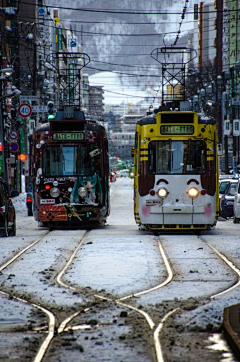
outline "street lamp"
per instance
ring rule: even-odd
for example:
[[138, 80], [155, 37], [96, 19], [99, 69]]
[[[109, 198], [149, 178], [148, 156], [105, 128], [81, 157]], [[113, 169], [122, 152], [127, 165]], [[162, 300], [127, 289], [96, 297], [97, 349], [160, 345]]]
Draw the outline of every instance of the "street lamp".
[[4, 68], [0, 70], [1, 74], [2, 72], [4, 76], [9, 77], [13, 74], [14, 70], [13, 68]]

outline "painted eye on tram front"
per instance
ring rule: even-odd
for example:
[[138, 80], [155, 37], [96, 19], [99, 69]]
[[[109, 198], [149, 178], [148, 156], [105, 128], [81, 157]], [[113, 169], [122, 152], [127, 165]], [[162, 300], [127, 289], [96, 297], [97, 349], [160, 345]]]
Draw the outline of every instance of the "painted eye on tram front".
[[165, 188], [159, 188], [157, 192], [158, 197], [163, 198], [167, 197], [168, 193], [169, 193], [167, 189]]

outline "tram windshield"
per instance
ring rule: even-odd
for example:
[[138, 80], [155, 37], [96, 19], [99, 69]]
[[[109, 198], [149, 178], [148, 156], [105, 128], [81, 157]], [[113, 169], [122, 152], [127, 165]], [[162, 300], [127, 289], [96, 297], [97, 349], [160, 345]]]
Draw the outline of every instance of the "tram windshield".
[[163, 141], [153, 141], [149, 143], [149, 172], [153, 174], [203, 174], [206, 169], [206, 144], [202, 141], [194, 140], [178, 141], [168, 140]]
[[44, 176], [68, 176], [81, 175], [90, 176], [95, 173], [95, 169], [94, 158], [90, 157], [89, 152], [90, 150], [88, 146], [78, 145], [80, 146], [64, 146], [61, 145], [57, 146], [51, 146], [43, 148], [43, 172]]

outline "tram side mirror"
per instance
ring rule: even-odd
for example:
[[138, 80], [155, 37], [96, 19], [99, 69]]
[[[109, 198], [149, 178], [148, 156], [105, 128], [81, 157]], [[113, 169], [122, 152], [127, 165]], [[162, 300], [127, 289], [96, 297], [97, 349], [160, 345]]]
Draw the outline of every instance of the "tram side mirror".
[[42, 175], [42, 168], [39, 168], [37, 171], [37, 177], [43, 176]]
[[101, 153], [100, 149], [96, 149], [94, 150], [89, 153], [90, 157], [92, 157], [92, 158], [97, 156]]

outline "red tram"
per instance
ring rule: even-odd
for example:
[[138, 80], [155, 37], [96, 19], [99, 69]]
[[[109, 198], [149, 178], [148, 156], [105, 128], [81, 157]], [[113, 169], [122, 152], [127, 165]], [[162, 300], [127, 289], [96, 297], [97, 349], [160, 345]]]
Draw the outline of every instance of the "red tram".
[[32, 142], [32, 151], [31, 168], [33, 191], [33, 212], [35, 220], [39, 222], [39, 226], [56, 227], [69, 227], [73, 226], [80, 227], [93, 227], [99, 225], [104, 225], [109, 214], [109, 175], [108, 142], [105, 128], [99, 123], [94, 121], [86, 120], [83, 111], [73, 111], [71, 116], [67, 118], [64, 111], [58, 111], [55, 119], [39, 126], [34, 132]]

